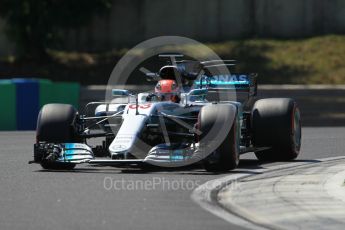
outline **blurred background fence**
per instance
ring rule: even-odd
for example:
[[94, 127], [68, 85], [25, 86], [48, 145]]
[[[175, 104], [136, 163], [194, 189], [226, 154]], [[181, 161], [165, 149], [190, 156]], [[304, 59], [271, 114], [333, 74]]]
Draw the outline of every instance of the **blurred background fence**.
[[[89, 51], [110, 50], [115, 48], [132, 46], [146, 39], [163, 35], [175, 35], [184, 36], [202, 41], [212, 42], [256, 37], [292, 38], [308, 37], [323, 34], [337, 34], [345, 32], [345, 1], [339, 0], [217, 0], [114, 0], [110, 10], [105, 14], [96, 17], [87, 25], [77, 29], [67, 29], [63, 31], [63, 36], [61, 47], [68, 50]], [[15, 46], [0, 32], [0, 54], [7, 52], [12, 52]], [[4, 26], [3, 21], [0, 25], [0, 31]]]

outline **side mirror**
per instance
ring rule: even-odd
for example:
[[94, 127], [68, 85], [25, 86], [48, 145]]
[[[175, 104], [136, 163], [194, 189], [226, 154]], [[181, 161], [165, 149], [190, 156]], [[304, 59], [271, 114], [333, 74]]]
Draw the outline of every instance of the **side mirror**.
[[196, 96], [207, 95], [208, 91], [207, 89], [195, 89], [191, 90], [188, 94], [188, 96]]
[[128, 90], [118, 89], [112, 89], [112, 96], [115, 97], [122, 97], [129, 96], [131, 95], [129, 91]]
[[206, 100], [206, 96], [208, 92], [208, 90], [206, 89], [194, 89], [192, 90], [188, 93], [186, 98], [188, 103], [189, 100], [189, 102], [204, 101]]

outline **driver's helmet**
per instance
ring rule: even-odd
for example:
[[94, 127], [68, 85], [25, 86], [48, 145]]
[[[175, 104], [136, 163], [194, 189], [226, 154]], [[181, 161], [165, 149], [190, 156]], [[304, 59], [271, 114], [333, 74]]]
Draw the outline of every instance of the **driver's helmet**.
[[178, 86], [175, 80], [160, 80], [155, 87], [155, 93], [158, 97], [160, 101], [170, 101], [178, 103], [180, 100], [180, 96], [179, 98], [180, 91]]

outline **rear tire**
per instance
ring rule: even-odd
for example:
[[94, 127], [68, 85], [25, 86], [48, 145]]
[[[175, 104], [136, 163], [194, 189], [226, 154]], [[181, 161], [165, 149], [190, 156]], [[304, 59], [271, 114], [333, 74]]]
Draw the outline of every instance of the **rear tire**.
[[295, 159], [299, 155], [301, 144], [301, 132], [300, 113], [296, 103], [294, 100], [287, 98], [271, 98], [267, 99], [262, 99], [257, 101], [254, 105], [252, 111], [252, 119], [253, 141], [255, 147], [272, 147], [269, 149], [255, 152], [256, 157], [261, 161], [287, 161]]
[[204, 168], [210, 172], [218, 172], [231, 170], [237, 168], [239, 161], [239, 124], [237, 108], [235, 105], [225, 104], [218, 104], [214, 105], [207, 105], [202, 108], [199, 114], [198, 128], [202, 133], [200, 137], [200, 149], [206, 149], [207, 156], [204, 161]]
[[[77, 137], [75, 130], [75, 124], [77, 117], [78, 113], [76, 109], [71, 105], [63, 104], [46, 104], [41, 110], [38, 116], [36, 134], [37, 142], [57, 143], [74, 143], [82, 141]], [[40, 164], [44, 169], [63, 170], [70, 170], [74, 168], [76, 164], [71, 163], [53, 162], [45, 160], [42, 160]]]

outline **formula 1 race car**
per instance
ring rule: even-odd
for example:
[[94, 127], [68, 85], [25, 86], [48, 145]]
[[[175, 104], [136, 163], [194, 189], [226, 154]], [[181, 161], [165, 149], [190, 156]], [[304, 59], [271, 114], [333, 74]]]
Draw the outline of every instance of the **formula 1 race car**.
[[[294, 99], [280, 98], [256, 99], [257, 91], [257, 74], [231, 74], [212, 71], [212, 68], [227, 67], [235, 64], [230, 60], [211, 60], [207, 61], [181, 60], [164, 66], [156, 73], [146, 73], [147, 80], [157, 82], [153, 92], [135, 94], [123, 89], [112, 89], [113, 100], [106, 102], [91, 102], [85, 107], [97, 106], [93, 116], [81, 115], [72, 105], [62, 104], [47, 104], [41, 110], [38, 116], [36, 135], [36, 142], [34, 146], [34, 160], [30, 163], [39, 163], [45, 169], [72, 169], [78, 164], [83, 163], [97, 165], [123, 167], [143, 167], [149, 165], [164, 167], [177, 167], [200, 163], [208, 171], [224, 171], [235, 169], [239, 162], [240, 155], [249, 152], [254, 152], [260, 161], [269, 161], [292, 160], [298, 156], [301, 145], [301, 135], [300, 112]], [[89, 138], [104, 137], [101, 145], [93, 146], [87, 142]]]

